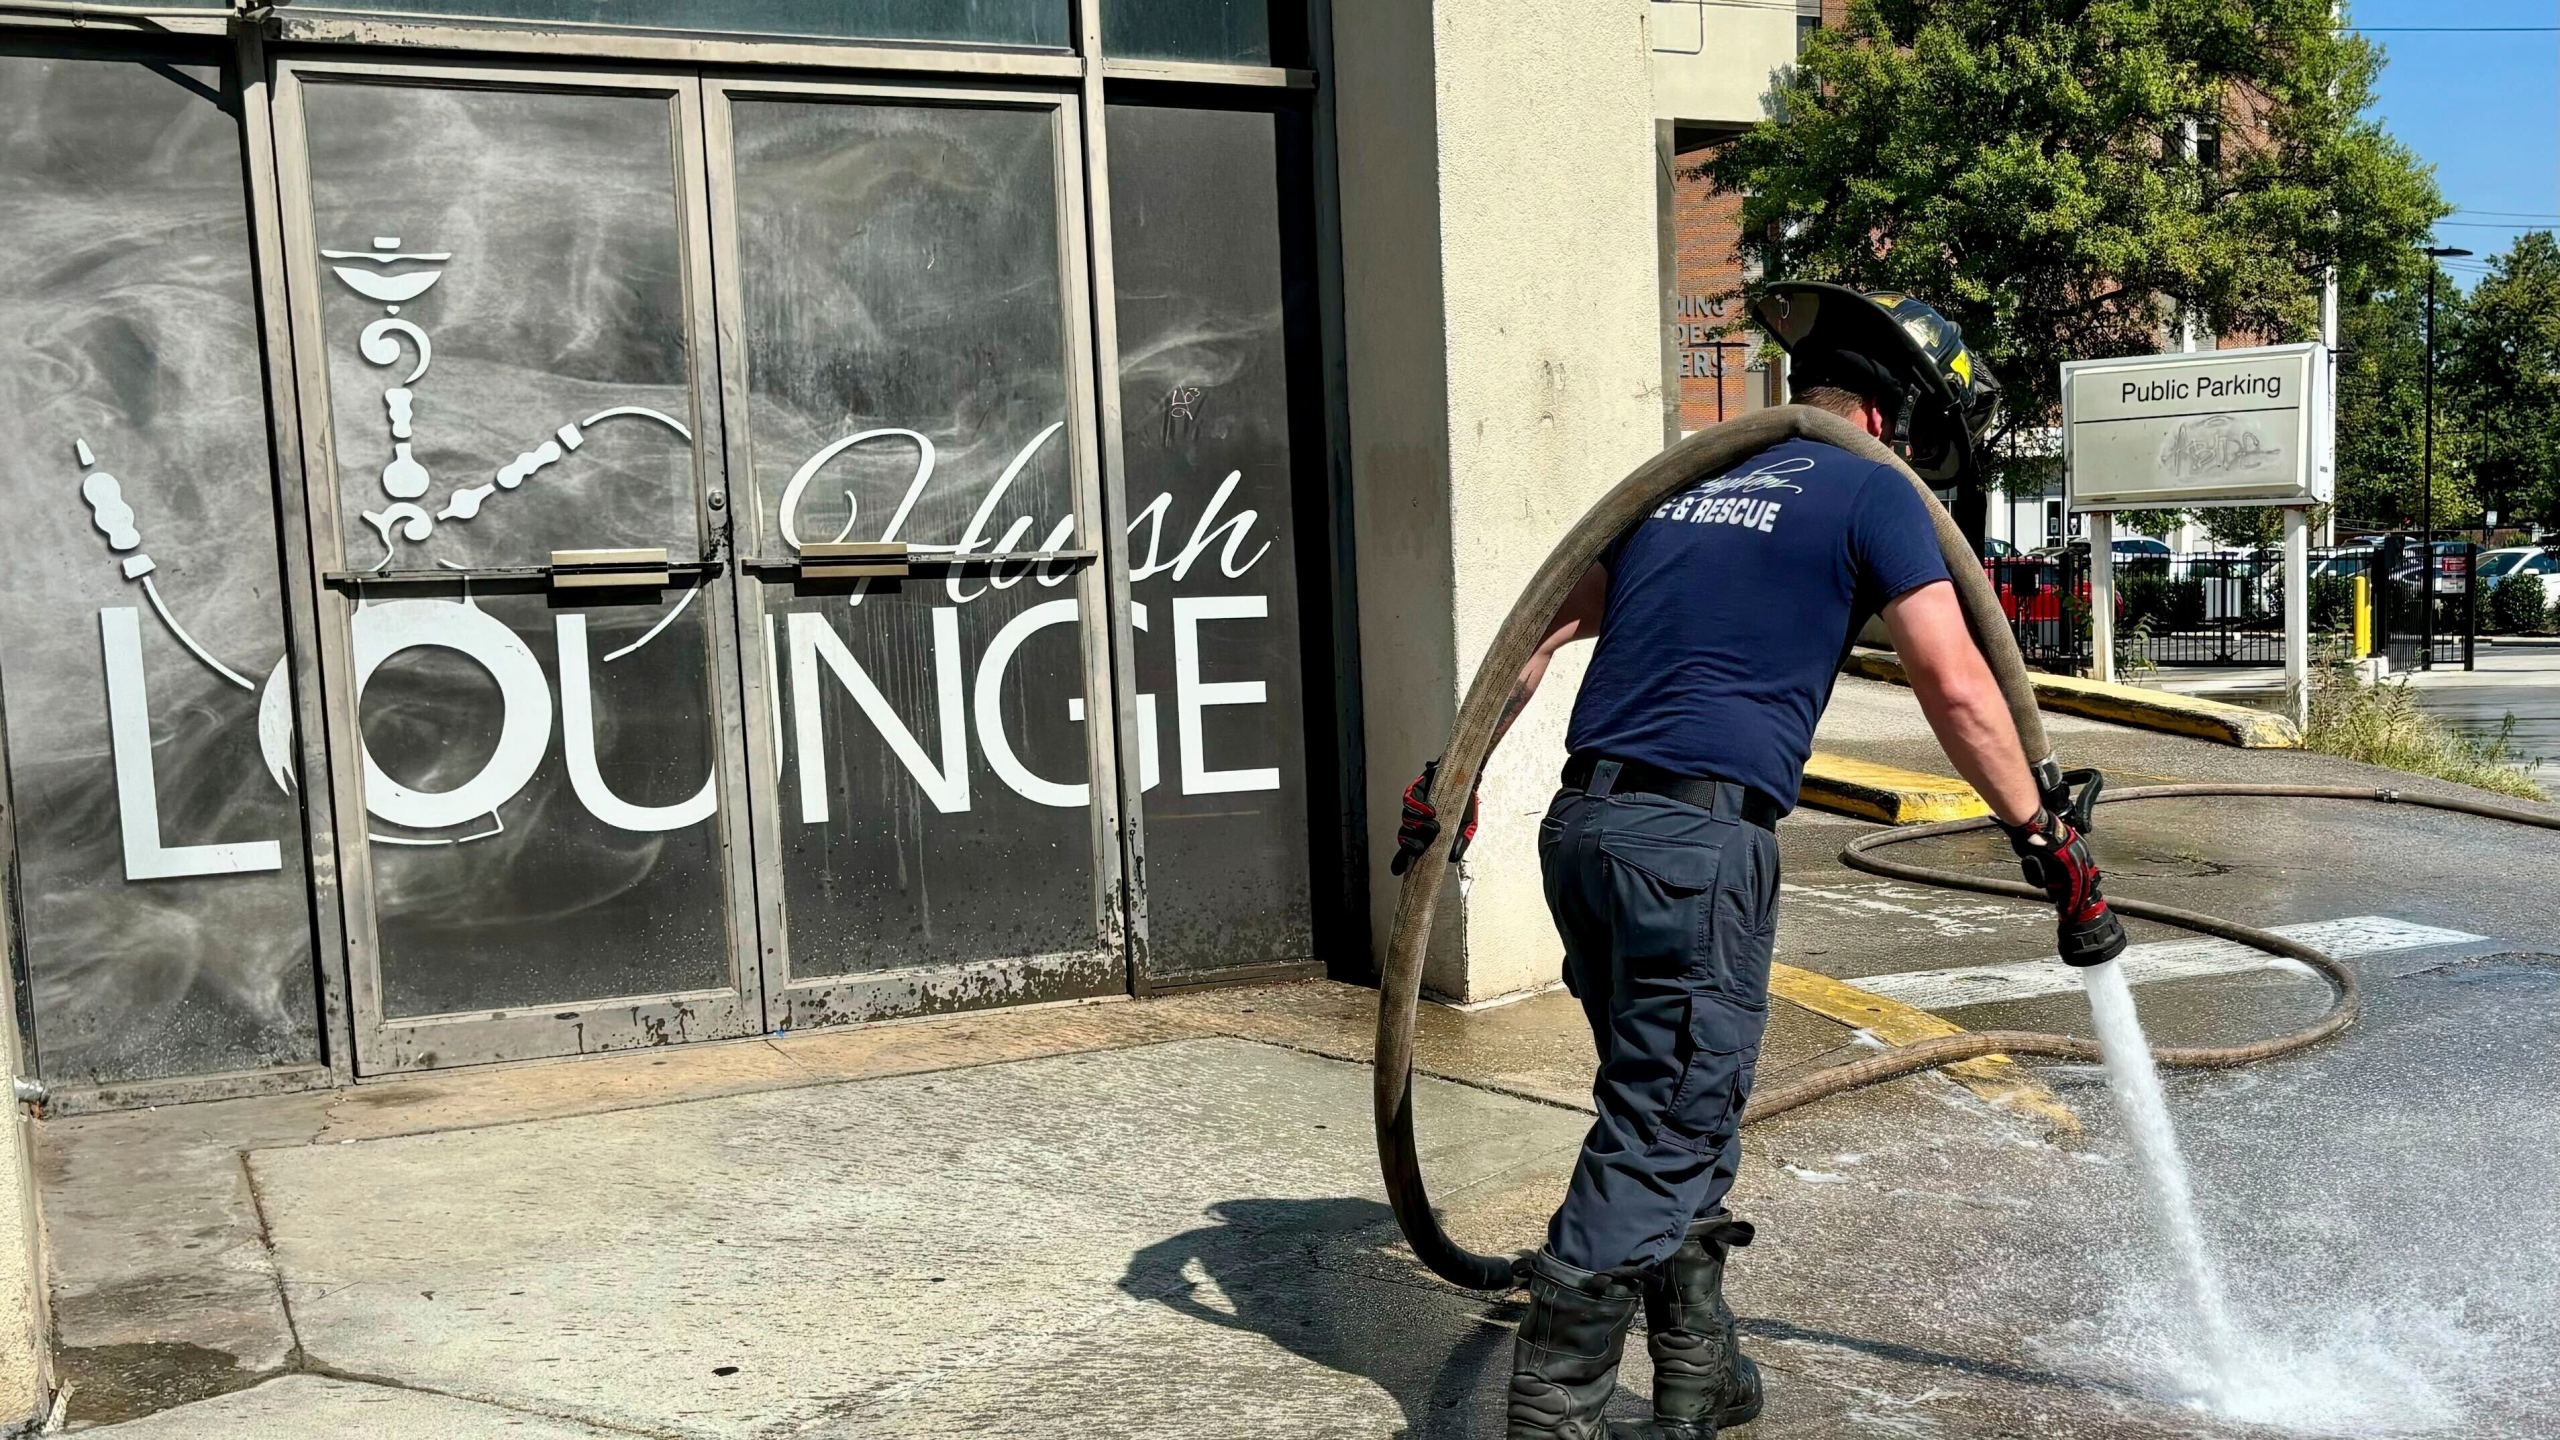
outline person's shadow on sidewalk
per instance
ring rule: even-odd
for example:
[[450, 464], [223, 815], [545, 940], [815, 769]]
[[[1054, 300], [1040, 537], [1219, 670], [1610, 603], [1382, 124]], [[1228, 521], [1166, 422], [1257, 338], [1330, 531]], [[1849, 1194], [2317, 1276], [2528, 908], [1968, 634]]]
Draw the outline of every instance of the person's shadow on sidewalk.
[[1378, 1386], [1402, 1408], [1407, 1440], [1450, 1440], [1500, 1432], [1499, 1393], [1506, 1384], [1518, 1304], [1457, 1295], [1422, 1281], [1417, 1270], [1406, 1284], [1359, 1263], [1362, 1252], [1386, 1257], [1397, 1240], [1390, 1209], [1366, 1199], [1266, 1199], [1220, 1201], [1208, 1211], [1216, 1221], [1148, 1246], [1132, 1256], [1119, 1283], [1123, 1292], [1208, 1324], [1263, 1336], [1296, 1355]]

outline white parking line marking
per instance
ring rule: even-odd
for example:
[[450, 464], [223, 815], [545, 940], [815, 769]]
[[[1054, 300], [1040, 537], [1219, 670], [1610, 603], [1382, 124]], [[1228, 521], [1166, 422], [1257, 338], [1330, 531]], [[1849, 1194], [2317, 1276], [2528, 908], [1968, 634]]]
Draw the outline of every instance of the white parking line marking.
[[[2055, 958], [2037, 961], [1875, 975], [1855, 979], [1856, 986], [1924, 1010], [1937, 1011], [2031, 998], [2078, 989], [2078, 977]], [[2273, 969], [2310, 974], [2309, 966], [2216, 937], [2133, 945], [2120, 958], [2134, 984]], [[2476, 943], [2486, 937], [2379, 916], [2363, 916], [2276, 927], [2275, 932], [2341, 958]]]
[[1946, 939], [1993, 934], [2018, 925], [2022, 911], [2014, 902], [1981, 900], [1932, 888], [1888, 882], [1871, 881], [1819, 886], [1785, 881], [1781, 892], [1834, 917], [1861, 922], [1889, 918], [1924, 924]]

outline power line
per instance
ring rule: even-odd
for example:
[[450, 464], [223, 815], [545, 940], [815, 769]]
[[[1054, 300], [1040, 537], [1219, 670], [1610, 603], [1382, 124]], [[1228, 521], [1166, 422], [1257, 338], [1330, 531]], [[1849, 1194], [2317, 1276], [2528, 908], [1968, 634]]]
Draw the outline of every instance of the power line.
[[2531, 25], [2527, 26], [2344, 26], [2336, 27], [2339, 31], [2363, 33], [2560, 33], [2560, 25]]
[[2520, 220], [2560, 222], [2560, 212], [2512, 212], [2464, 207], [2454, 210], [2455, 214], [2486, 216]]
[[2538, 223], [2440, 220], [2434, 223], [2439, 227], [2488, 229], [2506, 231], [2517, 231], [2544, 228], [2549, 228], [2550, 222]]

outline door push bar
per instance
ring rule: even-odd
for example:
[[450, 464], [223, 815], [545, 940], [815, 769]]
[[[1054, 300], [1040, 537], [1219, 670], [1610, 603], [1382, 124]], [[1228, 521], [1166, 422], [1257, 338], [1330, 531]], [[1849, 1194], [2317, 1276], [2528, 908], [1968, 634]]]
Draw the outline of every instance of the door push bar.
[[635, 547], [631, 548], [553, 550], [547, 566], [387, 569], [357, 572], [331, 571], [321, 577], [330, 587], [351, 591], [374, 585], [440, 585], [541, 581], [554, 591], [597, 589], [662, 589], [672, 585], [675, 574], [712, 575], [723, 567], [717, 560], [672, 562], [665, 547]]
[[912, 559], [909, 545], [904, 541], [852, 542], [808, 542], [799, 547], [797, 574], [804, 580], [829, 580], [875, 578], [905, 578], [911, 574]]
[[668, 550], [663, 547], [637, 547], [633, 548], [552, 550], [547, 571], [552, 590], [666, 588], [671, 582]]
[[911, 546], [907, 541], [865, 542], [836, 542], [803, 543], [789, 560], [743, 560], [743, 570], [764, 579], [806, 582], [876, 579], [912, 579], [920, 574], [992, 567], [1066, 566], [1091, 563], [1100, 558], [1095, 550], [1079, 549], [1026, 552], [958, 552], [939, 546]]

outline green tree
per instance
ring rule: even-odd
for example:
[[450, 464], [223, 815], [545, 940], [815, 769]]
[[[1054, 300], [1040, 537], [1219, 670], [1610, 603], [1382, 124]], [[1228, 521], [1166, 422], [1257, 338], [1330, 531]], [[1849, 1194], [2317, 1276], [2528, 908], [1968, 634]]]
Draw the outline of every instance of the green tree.
[[[2419, 524], [2424, 451], [2425, 281], [2418, 279], [2342, 308], [2337, 390], [2337, 511], [2350, 527], [2413, 528]], [[2452, 356], [2458, 352], [2465, 323], [2465, 299], [2441, 269], [2437, 277], [2437, 384], [2435, 509], [2439, 520], [2468, 516], [2474, 508], [2463, 465], [2468, 446], [2466, 418], [2450, 380]]]
[[2466, 470], [2481, 502], [2543, 525], [2560, 524], [2560, 244], [2548, 230], [2522, 235], [2468, 298], [2464, 321], [2441, 374], [2440, 402], [2459, 412], [2464, 422]]
[[[2334, 27], [2329, 0], [1853, 0], [1845, 28], [1815, 32], [1776, 90], [1775, 116], [1728, 142], [1710, 162], [1718, 186], [1743, 195], [1744, 244], [1767, 278], [1812, 278], [1923, 295], [1955, 318], [2007, 387], [2006, 415], [1990, 449], [1994, 479], [2050, 448], [2060, 362], [2160, 350], [2175, 306], [2187, 306], [2206, 335], [2312, 336], [2325, 266], [2337, 265], [2347, 295], [2362, 295], [2406, 277], [2430, 224], [2446, 212], [2429, 171], [2367, 116], [2380, 55], [2364, 37]], [[2188, 120], [2203, 122], [2192, 159], [2182, 137]]]
[[2274, 545], [2281, 540], [2283, 522], [2281, 509], [2265, 507], [2238, 507], [2234, 508], [2205, 508], [2193, 513], [2209, 537], [2222, 546], [2252, 550]]

